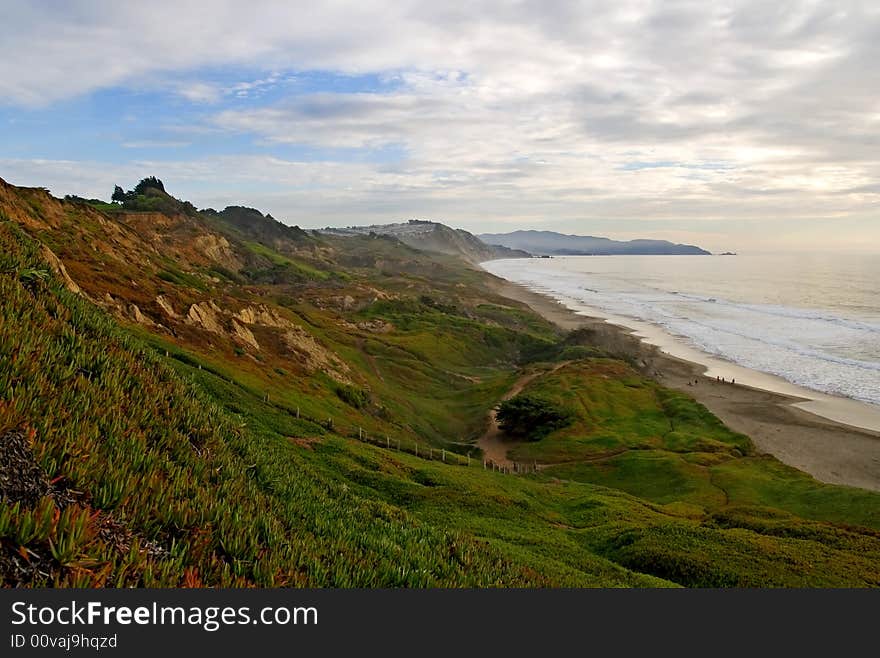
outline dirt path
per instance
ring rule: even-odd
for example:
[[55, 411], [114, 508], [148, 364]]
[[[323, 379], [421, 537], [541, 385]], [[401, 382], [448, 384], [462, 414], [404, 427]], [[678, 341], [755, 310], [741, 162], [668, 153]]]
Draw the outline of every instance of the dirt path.
[[[490, 461], [502, 467], [513, 468], [513, 461], [507, 457], [507, 452], [516, 443], [505, 439], [497, 421], [496, 412], [493, 407], [488, 416], [489, 424], [487, 431], [478, 439], [477, 444], [481, 449], [485, 460]], [[556, 365], [550, 370], [533, 372], [519, 378], [503, 397], [501, 401], [507, 400], [517, 395], [532, 381], [539, 376], [552, 373], [571, 362], [567, 361]]]
[[666, 386], [686, 393], [704, 405], [731, 429], [748, 435], [760, 452], [772, 454], [783, 462], [808, 473], [822, 482], [855, 486], [880, 492], [880, 433], [848, 426], [813, 414], [792, 405], [800, 399], [747, 386], [721, 383], [704, 375], [704, 366], [668, 355], [638, 339], [630, 331], [598, 319], [578, 315], [552, 299], [508, 282], [498, 281], [498, 292], [508, 297], [524, 303], [563, 329], [587, 329], [592, 343], [613, 354], [628, 355], [638, 363], [643, 373], [653, 377]]

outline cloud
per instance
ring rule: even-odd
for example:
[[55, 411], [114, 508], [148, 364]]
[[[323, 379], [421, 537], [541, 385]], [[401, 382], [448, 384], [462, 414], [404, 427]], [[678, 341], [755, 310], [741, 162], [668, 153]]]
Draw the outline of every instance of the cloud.
[[[189, 141], [187, 131], [231, 144], [228, 155], [150, 163], [166, 180], [179, 175], [183, 186], [213, 203], [223, 199], [232, 182], [256, 196], [249, 203], [275, 207], [294, 221], [358, 221], [429, 215], [479, 228], [479, 222], [568, 223], [587, 219], [729, 221], [733, 230], [746, 220], [827, 221], [831, 233], [840, 217], [866, 218], [876, 211], [876, 182], [880, 177], [880, 77], [873, 73], [880, 58], [880, 11], [868, 3], [762, 2], [477, 2], [459, 6], [433, 2], [212, 3], [138, 3], [7, 3], [0, 36], [11, 56], [0, 61], [0, 98], [14, 108], [43, 106], [107, 88], [157, 86], [203, 109], [174, 139], [123, 139], [130, 148]], [[387, 84], [359, 91], [281, 85], [310, 70], [338, 77], [372, 74]], [[265, 153], [297, 148], [315, 151], [309, 162]], [[207, 76], [201, 71], [254, 70], [254, 76]], [[352, 151], [373, 154], [391, 150], [397, 158], [357, 158]], [[25, 160], [5, 161], [30, 180]], [[97, 163], [83, 167], [105, 181]], [[45, 167], [61, 177], [66, 164]], [[743, 241], [755, 232], [742, 229]]]
[[184, 141], [172, 141], [150, 140], [142, 140], [140, 141], [132, 141], [122, 142], [121, 146], [125, 148], [135, 149], [152, 148], [182, 148], [190, 145], [190, 142]]
[[219, 102], [223, 95], [223, 90], [218, 85], [204, 82], [186, 82], [175, 85], [175, 90], [181, 97], [194, 103], [214, 103]]

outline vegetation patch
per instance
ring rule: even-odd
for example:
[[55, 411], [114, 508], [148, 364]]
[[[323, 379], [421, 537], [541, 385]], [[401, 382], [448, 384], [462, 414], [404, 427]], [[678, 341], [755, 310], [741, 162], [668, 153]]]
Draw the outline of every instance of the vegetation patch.
[[[27, 227], [32, 213], [53, 213], [53, 229], [35, 229], [36, 242], [10, 221], [0, 224], [0, 583], [10, 586], [469, 586], [876, 586], [880, 577], [880, 496], [872, 492], [825, 485], [769, 457], [756, 455], [747, 437], [731, 431], [694, 400], [640, 376], [629, 364], [593, 350], [586, 335], [566, 336], [526, 308], [492, 293], [485, 274], [464, 266], [452, 256], [428, 255], [389, 239], [317, 237], [246, 208], [157, 218], [169, 240], [142, 243], [126, 224], [81, 203], [61, 204], [44, 192], [7, 187], [2, 203]], [[544, 467], [530, 475], [496, 473], [463, 456], [486, 429], [488, 413], [524, 375], [523, 363], [554, 363], [525, 386], [521, 395], [566, 413], [568, 423], [552, 425], [541, 440], [518, 443], [510, 456]], [[189, 248], [202, 232], [217, 244], [217, 230], [228, 239], [227, 272], [211, 293], [220, 314], [250, 308], [247, 324], [261, 346], [250, 355], [218, 334], [206, 335], [180, 317], [193, 299], [185, 272], [211, 272], [203, 254]], [[164, 325], [121, 325], [82, 296], [71, 294], [40, 255], [40, 241], [50, 246], [82, 289], [113, 313], [133, 303]], [[282, 341], [290, 321], [348, 368], [340, 380]], [[236, 263], [259, 269], [294, 267], [276, 283], [248, 278]], [[157, 276], [154, 244], [163, 244], [159, 264], [172, 280]], [[127, 258], [117, 258], [115, 238], [123, 241]], [[147, 184], [141, 197], [163, 193]], [[354, 440], [360, 427], [372, 442]]]
[[536, 395], [521, 394], [502, 402], [497, 407], [496, 415], [500, 428], [507, 434], [513, 437], [524, 438], [530, 441], [537, 441], [548, 434], [573, 422], [575, 416], [571, 410], [548, 398]]
[[370, 400], [369, 394], [367, 391], [350, 386], [344, 385], [336, 385], [335, 392], [341, 401], [357, 409], [361, 409], [367, 406]]

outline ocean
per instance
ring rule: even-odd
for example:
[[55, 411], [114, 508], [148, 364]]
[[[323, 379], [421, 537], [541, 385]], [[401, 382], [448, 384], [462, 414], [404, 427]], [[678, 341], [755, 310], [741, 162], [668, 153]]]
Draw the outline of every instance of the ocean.
[[693, 348], [750, 369], [773, 375], [814, 391], [880, 405], [880, 254], [786, 254], [723, 256], [584, 256], [495, 260], [482, 264], [491, 273], [551, 296], [575, 310], [649, 323]]

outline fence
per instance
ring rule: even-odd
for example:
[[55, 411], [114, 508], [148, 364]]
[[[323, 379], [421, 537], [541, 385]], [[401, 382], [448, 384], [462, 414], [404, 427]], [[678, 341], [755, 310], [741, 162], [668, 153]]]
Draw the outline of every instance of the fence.
[[508, 464], [498, 464], [490, 460], [472, 458], [470, 454], [463, 454], [449, 450], [424, 445], [414, 440], [409, 441], [397, 439], [393, 439], [389, 436], [372, 436], [359, 427], [356, 432], [352, 432], [344, 436], [391, 450], [407, 453], [426, 460], [441, 461], [450, 465], [469, 466], [477, 466], [482, 465], [483, 469], [514, 475], [534, 473], [538, 471], [537, 463], [518, 462], [512, 461]]
[[[301, 413], [297, 406], [295, 410], [286, 410], [297, 418], [308, 421], [320, 426], [338, 435], [357, 440], [389, 450], [406, 453], [425, 460], [442, 462], [450, 465], [465, 466], [481, 466], [486, 470], [515, 475], [537, 473], [539, 469], [536, 462], [521, 462], [511, 461], [507, 464], [499, 464], [490, 460], [473, 458], [470, 453], [463, 454], [452, 450], [424, 445], [413, 439], [408, 440], [397, 438], [392, 438], [388, 435], [372, 435], [359, 427], [351, 427], [346, 431], [331, 418], [319, 420]], [[270, 401], [267, 393], [264, 400]], [[285, 406], [275, 405], [284, 410]]]
[[[407, 453], [426, 460], [439, 461], [452, 465], [465, 466], [482, 466], [484, 470], [515, 475], [537, 473], [539, 469], [536, 462], [520, 462], [510, 461], [506, 464], [499, 464], [490, 460], [473, 458], [470, 453], [463, 454], [450, 450], [423, 445], [412, 439], [408, 440], [394, 439], [387, 435], [383, 437], [370, 435], [360, 427], [350, 427], [346, 433], [331, 417], [320, 419], [301, 413], [299, 406], [293, 407], [270, 399], [270, 393], [267, 391], [260, 394], [264, 402], [282, 410], [300, 420], [304, 420], [334, 433], [390, 450]], [[166, 348], [164, 356], [174, 358], [200, 371], [204, 369], [202, 364], [188, 358], [182, 353], [170, 354]], [[248, 389], [226, 375], [208, 366], [205, 370], [224, 381], [248, 391]], [[250, 393], [256, 393], [251, 388]]]
[[[276, 407], [284, 410], [299, 419], [308, 421], [336, 434], [390, 450], [407, 453], [425, 460], [440, 461], [450, 465], [467, 466], [481, 466], [486, 470], [514, 475], [537, 473], [539, 469], [536, 462], [521, 462], [511, 461], [507, 464], [499, 464], [487, 459], [479, 460], [469, 454], [462, 454], [451, 450], [424, 445], [413, 439], [403, 440], [385, 435], [371, 435], [360, 427], [351, 427], [346, 431], [329, 416], [325, 421], [301, 413], [299, 407], [289, 408], [282, 404], [272, 403]], [[268, 392], [264, 394], [264, 402], [270, 402], [270, 396]]]

